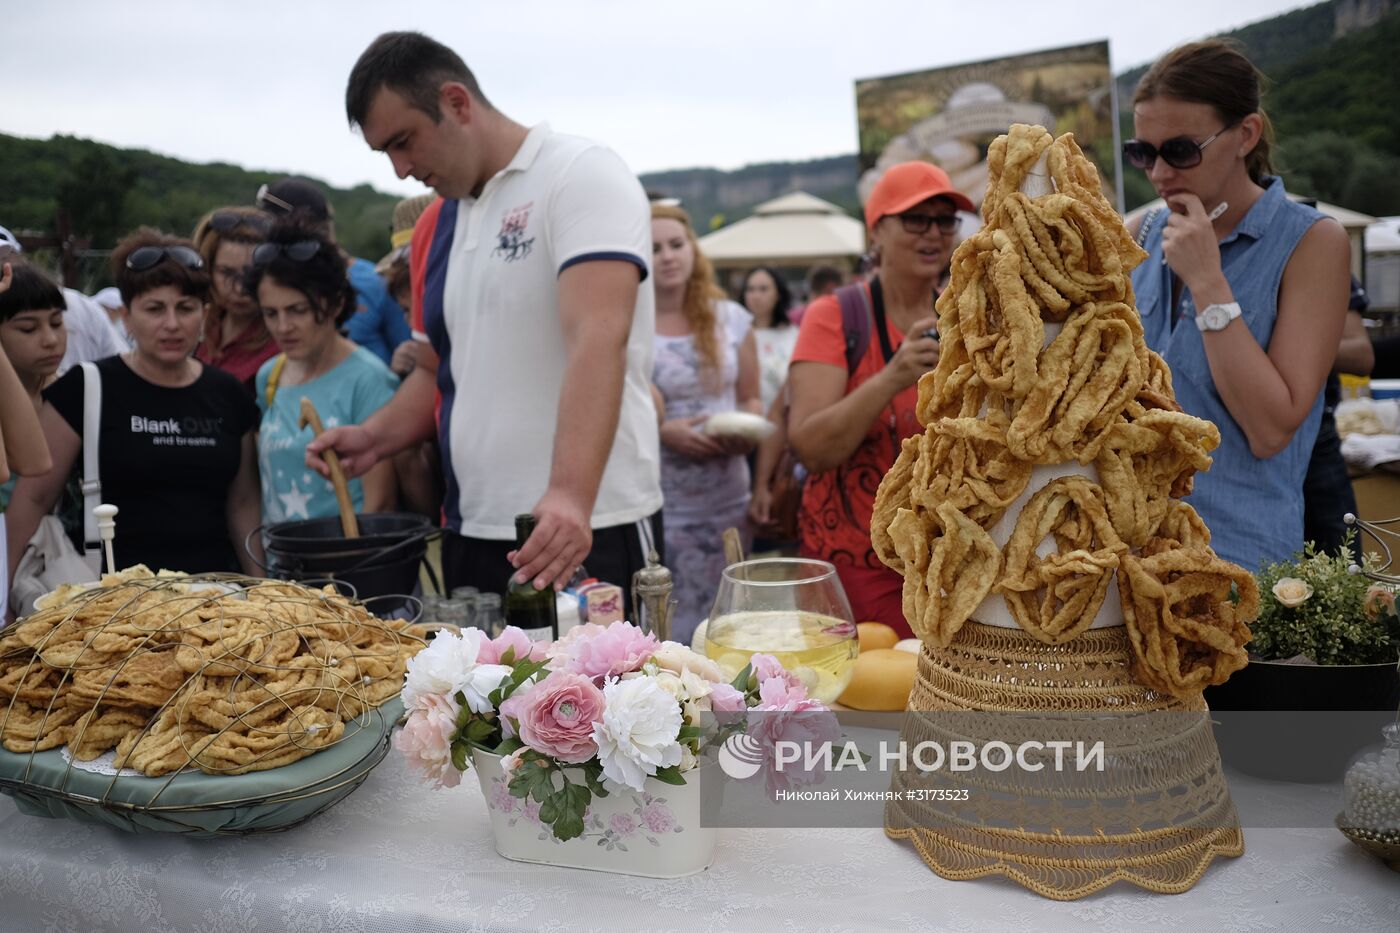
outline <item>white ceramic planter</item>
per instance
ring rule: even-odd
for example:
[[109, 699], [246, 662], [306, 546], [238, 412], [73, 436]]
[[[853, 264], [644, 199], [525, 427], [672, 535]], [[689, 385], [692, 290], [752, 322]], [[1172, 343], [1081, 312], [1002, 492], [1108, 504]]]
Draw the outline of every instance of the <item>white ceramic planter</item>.
[[[700, 769], [687, 773], [685, 786], [675, 786], [648, 779], [642, 792], [610, 788], [609, 797], [594, 798], [586, 815], [583, 835], [563, 842], [554, 837], [550, 828], [538, 821], [538, 803], [510, 796], [499, 756], [474, 750], [473, 765], [487, 803], [497, 853], [511, 860], [661, 878], [681, 877], [707, 869], [713, 858], [717, 836], [716, 829], [700, 827]], [[569, 779], [583, 783], [581, 772]]]

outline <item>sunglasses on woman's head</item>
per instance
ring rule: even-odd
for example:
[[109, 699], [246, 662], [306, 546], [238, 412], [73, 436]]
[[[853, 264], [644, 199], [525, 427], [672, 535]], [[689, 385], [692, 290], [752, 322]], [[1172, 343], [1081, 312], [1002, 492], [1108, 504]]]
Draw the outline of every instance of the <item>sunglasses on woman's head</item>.
[[168, 257], [187, 269], [198, 270], [203, 268], [204, 262], [201, 256], [193, 249], [184, 245], [162, 246], [151, 245], [137, 248], [126, 258], [125, 265], [129, 271], [144, 271], [154, 267]]
[[313, 258], [320, 250], [320, 243], [315, 240], [301, 240], [289, 244], [273, 243], [264, 243], [255, 247], [252, 256], [253, 264], [260, 266], [265, 265], [279, 255], [283, 255], [295, 262], [302, 263], [306, 262]]
[[957, 231], [961, 222], [961, 216], [954, 214], [934, 215], [916, 212], [895, 215], [900, 221], [905, 232], [914, 235], [923, 235], [932, 227], [936, 225], [940, 233], [947, 235]]
[[229, 211], [220, 211], [212, 215], [209, 224], [212, 229], [221, 234], [228, 234], [241, 226], [245, 226], [262, 235], [266, 235], [272, 226], [270, 218], [262, 214], [242, 214]]
[[1193, 168], [1201, 163], [1204, 149], [1226, 131], [1232, 128], [1234, 124], [1229, 124], [1199, 143], [1188, 136], [1179, 136], [1163, 141], [1160, 146], [1136, 139], [1131, 139], [1123, 143], [1122, 150], [1125, 159], [1136, 168], [1148, 171], [1159, 157], [1170, 166], [1179, 170]]

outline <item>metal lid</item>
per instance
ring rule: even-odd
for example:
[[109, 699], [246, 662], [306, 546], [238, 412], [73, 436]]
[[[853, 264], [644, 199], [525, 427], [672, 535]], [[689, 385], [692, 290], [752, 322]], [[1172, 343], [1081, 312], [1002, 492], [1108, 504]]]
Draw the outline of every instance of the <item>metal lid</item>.
[[668, 568], [660, 564], [658, 554], [653, 549], [648, 555], [646, 566], [635, 573], [633, 579], [633, 585], [640, 590], [645, 589], [651, 590], [661, 588], [671, 589], [673, 582], [672, 573]]

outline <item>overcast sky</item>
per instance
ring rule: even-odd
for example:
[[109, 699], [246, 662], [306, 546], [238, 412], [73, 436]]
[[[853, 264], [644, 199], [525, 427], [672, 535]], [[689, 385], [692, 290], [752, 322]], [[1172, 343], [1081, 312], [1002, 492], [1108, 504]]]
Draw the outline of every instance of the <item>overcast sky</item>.
[[395, 0], [388, 2], [309, 0], [126, 0], [0, 0], [0, 133], [30, 137], [70, 134], [200, 162], [227, 161], [249, 168], [302, 172], [344, 187], [364, 182], [405, 195], [423, 191], [417, 182], [396, 180], [387, 161], [347, 128], [343, 107], [344, 80], [363, 47], [383, 30], [419, 29], [450, 45], [466, 60], [495, 106], [527, 125], [546, 119], [555, 129], [589, 136], [613, 146], [637, 172], [696, 166], [731, 168], [754, 162], [803, 159], [856, 151], [854, 80], [1108, 38], [1114, 73], [1148, 62], [1172, 46], [1308, 5], [1288, 0], [1179, 0], [1145, 5], [1114, 0], [903, 0], [692, 0], [680, 3], [631, 0]]

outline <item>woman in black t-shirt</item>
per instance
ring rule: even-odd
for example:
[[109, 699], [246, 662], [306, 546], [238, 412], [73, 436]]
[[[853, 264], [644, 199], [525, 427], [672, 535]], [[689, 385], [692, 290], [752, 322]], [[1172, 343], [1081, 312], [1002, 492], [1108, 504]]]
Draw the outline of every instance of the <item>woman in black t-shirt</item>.
[[[114, 272], [126, 306], [125, 323], [135, 349], [97, 362], [102, 392], [98, 454], [103, 501], [118, 506], [115, 558], [119, 568], [143, 562], [153, 570], [258, 572], [257, 563], [243, 551], [243, 539], [259, 523], [260, 503], [254, 434], [258, 410], [235, 377], [191, 358], [200, 336], [211, 281], [202, 260], [190, 243], [143, 227], [119, 244], [113, 256]], [[21, 478], [7, 514], [11, 573], [40, 519], [54, 504], [70, 471], [82, 458], [84, 370], [76, 366], [44, 393], [45, 404], [40, 418], [55, 466], [44, 476]]]

